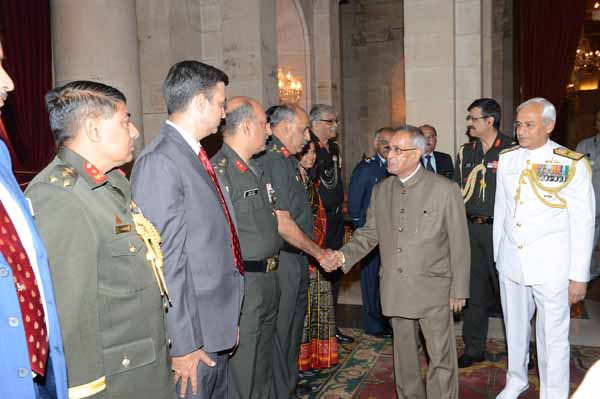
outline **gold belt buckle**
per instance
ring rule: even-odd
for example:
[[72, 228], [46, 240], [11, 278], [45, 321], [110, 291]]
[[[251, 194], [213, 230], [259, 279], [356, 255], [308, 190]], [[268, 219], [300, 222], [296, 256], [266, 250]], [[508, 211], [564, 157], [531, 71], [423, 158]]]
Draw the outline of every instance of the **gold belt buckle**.
[[277, 270], [278, 266], [278, 258], [279, 257], [275, 256], [267, 259], [266, 272], [271, 272]]

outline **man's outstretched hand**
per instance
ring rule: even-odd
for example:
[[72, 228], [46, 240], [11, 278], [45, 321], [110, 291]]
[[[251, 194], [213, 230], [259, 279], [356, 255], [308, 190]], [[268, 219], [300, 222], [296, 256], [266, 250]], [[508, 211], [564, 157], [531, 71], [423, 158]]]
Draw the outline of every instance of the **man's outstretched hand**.
[[317, 259], [325, 271], [330, 272], [334, 271], [342, 266], [344, 262], [343, 254], [339, 251], [335, 251], [330, 249], [325, 249], [321, 256]]

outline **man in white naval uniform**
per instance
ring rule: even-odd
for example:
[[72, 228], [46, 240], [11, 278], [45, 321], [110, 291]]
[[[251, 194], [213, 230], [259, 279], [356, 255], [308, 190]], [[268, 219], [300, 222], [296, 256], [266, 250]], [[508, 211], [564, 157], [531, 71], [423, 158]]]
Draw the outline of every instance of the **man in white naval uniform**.
[[591, 182], [591, 171], [584, 155], [565, 148], [548, 139], [555, 125], [556, 113], [554, 106], [544, 98], [535, 98], [522, 103], [517, 109], [516, 130], [520, 145], [503, 151], [499, 159], [493, 230], [494, 256], [499, 274], [501, 296], [508, 347], [508, 369], [506, 386], [497, 399], [515, 399], [528, 388], [527, 369], [529, 344], [531, 332], [530, 322], [536, 309], [536, 340], [540, 381], [540, 399], [567, 399], [569, 392], [569, 337], [570, 305], [581, 300], [585, 297], [594, 232], [595, 199]]

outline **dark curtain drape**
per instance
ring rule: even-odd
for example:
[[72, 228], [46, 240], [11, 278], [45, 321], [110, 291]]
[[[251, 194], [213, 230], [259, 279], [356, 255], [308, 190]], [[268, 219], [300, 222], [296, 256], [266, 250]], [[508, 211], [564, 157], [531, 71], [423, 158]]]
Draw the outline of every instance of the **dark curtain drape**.
[[566, 110], [562, 110], [565, 102], [566, 90], [573, 66], [576, 50], [584, 20], [585, 12], [585, 0], [515, 0], [516, 54], [517, 99], [519, 103], [533, 97], [544, 97], [554, 104], [559, 115], [553, 136], [554, 140], [565, 145], [567, 135], [565, 122]]
[[[9, 94], [8, 101], [2, 111], [2, 118], [22, 169], [26, 172], [40, 171], [50, 160], [55, 148], [49, 127], [48, 118], [44, 104], [44, 96], [52, 86], [50, 8], [49, 0], [1, 0], [0, 5], [0, 25], [2, 29], [2, 42], [5, 59], [5, 68], [15, 83], [15, 90]], [[31, 174], [23, 173], [24, 177]]]

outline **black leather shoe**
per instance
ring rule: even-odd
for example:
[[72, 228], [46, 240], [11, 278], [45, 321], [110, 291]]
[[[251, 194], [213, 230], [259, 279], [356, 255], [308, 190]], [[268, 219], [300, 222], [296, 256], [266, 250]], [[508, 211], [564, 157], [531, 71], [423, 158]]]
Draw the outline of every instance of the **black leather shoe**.
[[301, 384], [296, 387], [295, 392], [295, 393], [298, 398], [302, 398], [312, 393], [316, 392], [319, 388], [318, 386], [314, 386], [307, 384]]
[[473, 364], [482, 362], [486, 360], [485, 357], [472, 357], [468, 354], [464, 354], [458, 358], [458, 367], [461, 368], [466, 368], [472, 366]]
[[336, 338], [338, 343], [341, 344], [350, 344], [354, 342], [354, 338], [344, 334], [338, 329], [336, 329]]

